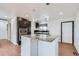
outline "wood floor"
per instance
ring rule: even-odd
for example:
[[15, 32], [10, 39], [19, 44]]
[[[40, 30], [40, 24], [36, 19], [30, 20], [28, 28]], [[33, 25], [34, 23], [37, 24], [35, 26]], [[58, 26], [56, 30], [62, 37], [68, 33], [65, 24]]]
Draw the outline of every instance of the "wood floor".
[[63, 43], [59, 43], [59, 56], [75, 56], [73, 52], [76, 51], [72, 44]]
[[[7, 40], [0, 40], [0, 56], [20, 56], [21, 52], [21, 47], [17, 46], [16, 46], [9, 41]], [[74, 47], [70, 44], [63, 43], [59, 43], [59, 56], [76, 56], [72, 53], [75, 51], [76, 51]]]
[[20, 47], [15, 45], [10, 41], [5, 39], [1, 39], [3, 40], [0, 40], [0, 56], [20, 56], [21, 52]]

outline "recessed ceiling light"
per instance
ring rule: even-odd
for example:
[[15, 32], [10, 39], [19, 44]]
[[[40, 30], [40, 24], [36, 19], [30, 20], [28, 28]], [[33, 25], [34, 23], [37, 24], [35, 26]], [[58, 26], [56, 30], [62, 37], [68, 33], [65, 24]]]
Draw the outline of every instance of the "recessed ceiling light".
[[6, 18], [9, 16], [4, 16]]
[[50, 5], [50, 3], [46, 3], [46, 5]]
[[33, 12], [37, 11], [35, 10], [37, 9], [32, 9]]
[[59, 15], [63, 15], [63, 14], [62, 10], [60, 13], [59, 11]]
[[4, 16], [5, 19], [11, 19], [11, 16]]

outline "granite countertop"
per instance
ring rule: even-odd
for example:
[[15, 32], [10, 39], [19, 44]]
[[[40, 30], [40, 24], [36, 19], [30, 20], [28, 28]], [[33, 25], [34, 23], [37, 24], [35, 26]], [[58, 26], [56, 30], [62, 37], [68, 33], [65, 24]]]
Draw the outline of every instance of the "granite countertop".
[[58, 37], [54, 35], [55, 36], [49, 36], [44, 38], [42, 37], [40, 38], [37, 36], [26, 35], [22, 35], [22, 37], [25, 37], [30, 38], [34, 40], [39, 40], [49, 42], [55, 41], [54, 40]]
[[42, 39], [38, 38], [38, 40], [50, 42], [54, 41], [56, 38], [57, 37], [48, 38], [50, 37]]

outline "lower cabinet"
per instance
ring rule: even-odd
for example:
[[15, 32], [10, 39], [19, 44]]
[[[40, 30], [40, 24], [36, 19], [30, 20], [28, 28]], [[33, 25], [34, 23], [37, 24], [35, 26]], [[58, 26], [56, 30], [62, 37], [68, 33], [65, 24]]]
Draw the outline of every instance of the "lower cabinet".
[[36, 39], [32, 39], [28, 37], [24, 36], [22, 36], [21, 39], [22, 44], [21, 45], [21, 56], [37, 56], [38, 55], [37, 53], [38, 51], [37, 52], [38, 46], [37, 48], [38, 44], [37, 46], [37, 40]]
[[31, 54], [31, 43], [30, 38], [22, 36], [21, 43], [22, 43], [21, 46], [21, 56], [30, 56]]
[[31, 40], [31, 56], [38, 56], [38, 40]]
[[39, 39], [38, 43], [38, 56], [58, 56], [58, 43], [56, 39], [52, 42], [40, 41]]

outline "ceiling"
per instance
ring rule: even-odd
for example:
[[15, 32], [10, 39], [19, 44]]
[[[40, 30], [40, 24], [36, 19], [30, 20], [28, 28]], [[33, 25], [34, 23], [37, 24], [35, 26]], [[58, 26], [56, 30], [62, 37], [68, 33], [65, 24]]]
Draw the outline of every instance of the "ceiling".
[[46, 5], [45, 3], [0, 3], [0, 15], [1, 17], [6, 16], [13, 16], [13, 15], [17, 16], [26, 17], [40, 17], [42, 15], [48, 15], [50, 18], [54, 19], [65, 18], [74, 17], [79, 10], [79, 4], [77, 3], [50, 3], [50, 5]]

